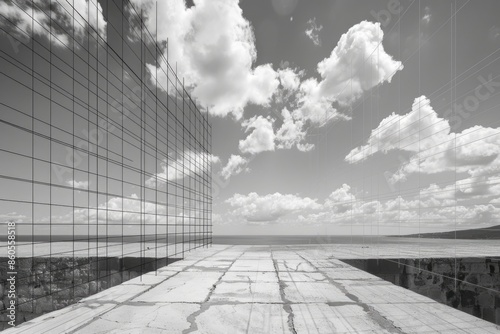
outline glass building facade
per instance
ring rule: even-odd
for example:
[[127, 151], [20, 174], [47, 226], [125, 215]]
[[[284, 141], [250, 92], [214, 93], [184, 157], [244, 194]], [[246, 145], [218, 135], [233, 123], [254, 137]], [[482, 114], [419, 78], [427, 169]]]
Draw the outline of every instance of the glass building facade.
[[[206, 113], [201, 111], [185, 89], [173, 66], [168, 63], [168, 45], [156, 43], [155, 33], [146, 29], [141, 13], [126, 1], [53, 1], [4, 3], [8, 10], [1, 13], [0, 86], [0, 180], [1, 272], [4, 300], [7, 296], [9, 273], [15, 272], [17, 317], [20, 322], [75, 302], [82, 298], [183, 257], [184, 252], [211, 244], [211, 127]], [[15, 264], [11, 268], [9, 262], [9, 240], [15, 240]], [[2, 323], [9, 311], [4, 306]]]

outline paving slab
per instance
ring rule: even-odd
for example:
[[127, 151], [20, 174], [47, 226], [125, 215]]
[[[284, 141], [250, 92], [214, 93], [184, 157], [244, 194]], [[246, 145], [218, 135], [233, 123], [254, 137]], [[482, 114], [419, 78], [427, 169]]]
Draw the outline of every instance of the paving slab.
[[344, 268], [327, 268], [323, 269], [323, 273], [331, 279], [336, 280], [383, 280], [376, 276], [371, 274], [364, 271], [359, 270], [352, 267], [348, 268], [342, 267]]
[[290, 272], [290, 271], [295, 272], [313, 272], [317, 271], [314, 267], [302, 259], [296, 259], [288, 260], [282, 259], [284, 260], [276, 260], [277, 265], [279, 271]]
[[207, 299], [210, 292], [214, 285], [220, 278], [223, 274], [223, 272], [189, 272], [185, 271], [179, 273], [160, 284], [154, 287], [138, 297], [134, 299], [134, 301], [141, 302], [173, 302], [194, 302], [200, 303]]
[[150, 273], [139, 276], [133, 279], [127, 281], [122, 284], [125, 285], [145, 285], [150, 286], [158, 284], [164, 281], [170, 277], [176, 274], [176, 272], [166, 272], [165, 271], [163, 275], [161, 275], [154, 272]]
[[373, 308], [379, 312], [384, 317], [389, 319], [404, 333], [442, 333], [446, 332], [453, 333], [499, 333], [500, 327], [463, 312], [450, 312], [450, 307], [434, 302], [427, 303], [404, 303], [394, 304], [390, 303], [373, 305]]
[[325, 282], [327, 279], [324, 274], [317, 272], [279, 272], [279, 277], [281, 281], [286, 282]]
[[397, 286], [385, 281], [380, 280], [375, 282], [367, 281], [352, 281], [343, 283], [343, 281], [338, 281], [344, 286], [347, 293], [357, 296], [358, 300], [363, 303], [370, 304], [384, 303], [397, 304], [428, 303], [436, 303], [432, 299], [415, 293], [410, 290]]
[[310, 303], [308, 304], [296, 304], [291, 306], [294, 314], [294, 327], [297, 334], [307, 333], [308, 334], [317, 333], [321, 334], [342, 333], [392, 333], [389, 329], [384, 328], [383, 324], [378, 323], [368, 315], [366, 311], [359, 305], [347, 305], [331, 306], [327, 304], [319, 303]]
[[210, 298], [210, 301], [248, 302], [259, 303], [281, 303], [282, 301], [280, 296], [278, 283], [258, 282], [255, 283], [251, 282], [222, 282], [217, 285]]
[[214, 305], [210, 307], [196, 318], [196, 329], [193, 333], [214, 334], [235, 334], [244, 333], [267, 334], [271, 333], [282, 334], [293, 334], [288, 325], [288, 315], [284, 310], [282, 305], [273, 304], [245, 303], [246, 304], [224, 305]]
[[94, 301], [116, 303], [122, 303], [142, 294], [142, 293], [146, 291], [151, 287], [148, 285], [141, 285], [133, 284], [129, 285], [121, 284], [114, 287], [104, 290], [103, 291], [85, 298], [80, 301], [83, 302], [92, 302]]
[[[452, 251], [444, 245], [435, 244], [434, 248], [420, 249], [408, 246], [373, 245], [368, 248], [364, 245], [330, 245], [264, 246], [228, 245], [199, 249], [187, 255], [185, 259], [89, 297], [69, 307], [43, 315], [8, 331], [4, 333], [166, 333], [231, 333], [429, 333], [500, 333], [498, 326], [467, 314], [390, 283], [342, 262], [343, 258], [369, 258], [377, 254], [383, 257], [394, 257], [401, 255], [408, 257], [430, 256], [439, 257]], [[468, 243], [453, 249], [460, 254], [478, 254], [478, 248], [472, 249]], [[485, 254], [494, 253], [494, 245], [486, 245]]]
[[250, 271], [273, 272], [275, 271], [274, 265], [271, 259], [267, 259], [239, 259], [234, 262], [229, 269], [231, 271], [242, 271], [246, 272]]
[[16, 327], [11, 328], [3, 331], [3, 333], [19, 333], [30, 334], [53, 333], [69, 333], [84, 325], [89, 323], [101, 315], [111, 310], [118, 305], [115, 303], [107, 303], [96, 302], [92, 303], [81, 303], [73, 305], [58, 311], [52, 312]]
[[146, 306], [139, 303], [135, 303], [130, 305], [122, 305], [101, 316], [87, 326], [76, 331], [75, 333], [87, 334], [92, 333], [98, 334], [117, 333], [162, 333], [177, 334], [189, 329], [191, 325], [187, 319], [191, 315], [198, 311], [202, 307], [198, 304], [174, 303], [165, 304], [161, 303], [150, 304]]
[[328, 282], [282, 282], [286, 299], [293, 303], [316, 303], [320, 302], [327, 303], [349, 303], [354, 301], [350, 298], [339, 289]]
[[256, 283], [259, 282], [278, 283], [278, 277], [276, 272], [263, 272], [255, 271], [253, 272], [229, 271], [227, 271], [222, 278], [222, 282], [252, 282]]

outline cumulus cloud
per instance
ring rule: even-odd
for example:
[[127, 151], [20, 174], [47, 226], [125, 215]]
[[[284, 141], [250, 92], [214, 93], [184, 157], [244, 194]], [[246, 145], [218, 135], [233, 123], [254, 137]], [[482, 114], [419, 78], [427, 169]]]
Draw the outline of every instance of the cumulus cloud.
[[97, 219], [101, 223], [115, 223], [138, 224], [142, 223], [151, 224], [162, 224], [166, 223], [165, 215], [170, 214], [175, 215], [175, 208], [169, 209], [166, 205], [153, 203], [144, 201], [135, 194], [130, 195], [132, 196], [126, 198], [116, 197], [110, 198], [107, 202], [99, 204], [96, 208], [88, 208], [77, 209], [66, 215], [52, 217], [53, 222], [67, 223], [69, 221], [74, 221], [75, 224], [87, 224], [89, 221], [94, 224]]
[[5, 223], [10, 222], [12, 221], [17, 223], [25, 221], [28, 217], [26, 215], [17, 213], [18, 212], [9, 212], [11, 213], [0, 214], [0, 223]]
[[68, 186], [80, 189], [88, 189], [89, 183], [88, 181], [83, 181], [69, 180], [65, 182]]
[[301, 80], [306, 71], [295, 68], [290, 68], [288, 62], [281, 62], [279, 71], [277, 71], [280, 84], [278, 89], [273, 97], [274, 104], [292, 105], [296, 105], [296, 94], [300, 86]]
[[306, 131], [303, 129], [304, 125], [303, 121], [298, 120], [294, 120], [290, 112], [285, 108], [282, 111], [283, 123], [281, 127], [277, 130], [276, 135], [277, 147], [280, 149], [289, 149], [295, 146], [301, 151], [309, 151], [314, 148], [314, 144], [304, 143], [306, 135]]
[[[32, 36], [42, 36], [49, 39], [51, 29], [50, 16], [57, 18], [56, 24], [52, 24], [52, 36], [51, 40], [54, 45], [73, 47], [70, 39], [73, 35], [73, 26], [75, 39], [83, 39], [87, 31], [87, 22], [102, 38], [106, 38], [106, 22], [103, 17], [101, 5], [95, 0], [74, 0], [74, 4], [68, 1], [55, 1], [51, 3], [44, 1], [37, 0], [33, 2], [28, 1], [4, 2], [0, 2], [0, 12], [4, 17], [0, 24], [4, 30], [22, 40]], [[10, 22], [13, 22], [17, 28], [13, 30]], [[75, 19], [75, 24], [73, 24], [73, 16]]]
[[455, 222], [460, 226], [485, 225], [497, 222], [500, 218], [500, 208], [493, 204], [461, 204], [456, 200], [454, 192], [450, 193], [446, 190], [436, 185], [431, 185], [412, 198], [406, 198], [398, 197], [385, 200], [373, 199], [369, 198], [365, 199], [356, 196], [349, 185], [344, 184], [342, 187], [332, 192], [321, 209], [315, 212], [300, 216], [299, 220], [304, 223], [316, 224], [320, 223], [335, 224], [379, 224], [385, 226], [395, 225], [409, 226], [420, 224], [424, 226], [454, 226]]
[[228, 180], [231, 176], [239, 174], [244, 171], [248, 171], [247, 164], [248, 166], [248, 160], [245, 158], [239, 155], [231, 155], [226, 165], [222, 169], [221, 174], [224, 179]]
[[318, 26], [316, 23], [316, 18], [315, 18], [308, 20], [308, 27], [305, 32], [306, 36], [313, 41], [313, 42], [316, 46], [320, 46], [321, 45], [321, 41], [319, 37], [319, 33], [323, 28], [322, 24]]
[[[369, 196], [362, 192], [355, 192], [349, 185], [345, 184], [331, 193], [322, 203], [317, 200], [297, 195], [276, 193], [261, 196], [256, 193], [251, 193], [247, 195], [236, 194], [226, 201], [232, 208], [229, 212], [218, 217], [221, 223], [241, 223], [243, 219], [249, 222], [274, 223], [285, 223], [289, 221], [297, 221], [303, 224], [325, 224], [332, 225], [355, 224], [379, 224], [383, 226], [396, 226], [413, 227], [420, 223], [423, 228], [436, 227], [459, 227], [484, 226], [496, 224], [500, 221], [500, 202], [497, 198], [500, 194], [500, 187], [496, 184], [495, 192], [485, 196], [477, 192], [469, 196], [461, 197], [460, 193], [470, 190], [467, 184], [468, 180], [458, 181], [455, 192], [455, 185], [440, 186], [433, 184], [414, 195], [409, 195], [405, 198], [400, 196], [382, 199]], [[486, 199], [481, 202], [489, 204], [477, 204], [469, 200], [478, 198]]]
[[393, 59], [384, 49], [382, 43], [384, 35], [379, 23], [375, 23], [364, 21], [349, 28], [347, 33], [343, 34], [330, 56], [319, 63], [316, 69], [321, 76], [321, 81], [311, 77], [301, 83], [298, 98], [300, 107], [292, 113], [296, 119], [308, 120], [317, 124], [323, 124], [330, 120], [341, 118], [347, 119], [347, 117], [336, 110], [332, 104], [337, 103], [341, 106], [348, 105], [361, 96], [363, 92], [385, 82], [390, 82], [394, 74], [403, 68], [402, 63]]
[[449, 138], [450, 127], [448, 121], [439, 117], [432, 107], [428, 98], [422, 96], [414, 100], [411, 111], [407, 114], [403, 115], [398, 115], [394, 113], [382, 120], [378, 127], [371, 132], [370, 136], [365, 145], [353, 149], [346, 158], [346, 161], [353, 163], [362, 161], [379, 152], [386, 153], [392, 150], [399, 150], [411, 152], [416, 152], [429, 149], [435, 146], [437, 142], [440, 143], [446, 142]]
[[[168, 56], [170, 64], [176, 64], [180, 75], [185, 79], [185, 85], [191, 88], [191, 94], [201, 105], [209, 107], [212, 114], [220, 116], [231, 114], [240, 119], [247, 104], [268, 105], [279, 84], [278, 75], [269, 64], [254, 66], [257, 55], [254, 35], [250, 22], [244, 18], [237, 0], [219, 0], [207, 1], [195, 0], [194, 5], [188, 8], [183, 0], [158, 1], [158, 29], [157, 36], [160, 41], [168, 41]], [[132, 0], [138, 5], [142, 6], [147, 17], [146, 25], [152, 33], [156, 31], [156, 1]], [[167, 88], [167, 77], [161, 70], [157, 79], [163, 86]], [[155, 66], [149, 65], [150, 73], [155, 74]], [[167, 69], [166, 64], [160, 63], [161, 67]]]
[[298, 71], [298, 70], [287, 67], [278, 70], [278, 75], [281, 86], [286, 90], [291, 91], [295, 91], [299, 88], [300, 82], [300, 78], [303, 74], [303, 71]]
[[351, 188], [348, 184], [343, 184], [342, 187], [337, 189], [331, 193], [325, 201], [325, 208], [329, 208], [333, 210], [333, 211], [337, 213], [341, 212], [345, 212], [351, 208], [353, 203], [356, 199], [354, 195], [350, 192]]
[[274, 120], [270, 117], [266, 118], [262, 116], [255, 116], [245, 121], [241, 124], [245, 128], [245, 132], [251, 131], [247, 138], [239, 141], [239, 150], [243, 153], [255, 154], [266, 151], [274, 151], [275, 147], [275, 136], [273, 128], [273, 124]]
[[345, 160], [351, 163], [361, 162], [377, 152], [386, 153], [392, 150], [405, 151], [411, 153], [410, 157], [391, 178], [392, 182], [405, 181], [409, 175], [417, 173], [432, 174], [450, 171], [461, 173], [467, 173], [473, 178], [489, 177], [500, 171], [500, 129], [477, 126], [466, 129], [459, 133], [451, 132], [449, 121], [438, 116], [431, 106], [429, 100], [424, 96], [415, 99], [411, 110], [408, 114], [402, 115], [393, 114], [382, 120], [378, 127], [372, 131], [365, 145], [355, 148], [346, 156]]
[[164, 159], [161, 164], [161, 172], [153, 176], [146, 180], [146, 185], [150, 187], [155, 187], [157, 181], [160, 186], [169, 181], [173, 181], [197, 174], [199, 175], [208, 172], [212, 164], [220, 162], [219, 157], [203, 152], [185, 151], [176, 159], [168, 162], [168, 159]]
[[292, 194], [283, 194], [277, 193], [261, 196], [254, 192], [247, 195], [236, 194], [225, 201], [235, 208], [234, 213], [243, 217], [250, 222], [273, 222], [286, 215], [300, 210], [317, 209], [322, 206], [316, 202], [318, 201], [307, 197], [303, 198]]

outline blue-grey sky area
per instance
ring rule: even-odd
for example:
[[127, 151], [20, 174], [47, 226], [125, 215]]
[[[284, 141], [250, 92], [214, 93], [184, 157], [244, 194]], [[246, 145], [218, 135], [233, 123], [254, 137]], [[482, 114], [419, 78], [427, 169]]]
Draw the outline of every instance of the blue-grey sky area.
[[[219, 193], [214, 202], [216, 232], [229, 234], [244, 231], [251, 233], [339, 233], [343, 234], [414, 233], [419, 231], [442, 230], [498, 224], [498, 209], [490, 202], [496, 198], [494, 174], [488, 182], [483, 176], [472, 179], [470, 175], [483, 168], [475, 164], [459, 166], [456, 171], [451, 161], [423, 162], [420, 170], [404, 172], [405, 179], [396, 182], [391, 177], [418, 155], [418, 137], [418, 122], [415, 117], [408, 116], [416, 99], [423, 96], [421, 108], [429, 108], [430, 115], [422, 120], [420, 139], [422, 156], [436, 154], [427, 147], [442, 144], [435, 151], [444, 151], [452, 138], [444, 138], [448, 130], [439, 130], [449, 122], [451, 135], [478, 126], [491, 127], [495, 137], [498, 133], [497, 113], [500, 100], [497, 84], [487, 99], [482, 99], [476, 108], [471, 97], [467, 101], [472, 111], [452, 109], [452, 99], [460, 106], [476, 87], [482, 84], [481, 78], [498, 82], [498, 60], [500, 43], [498, 29], [500, 22], [494, 13], [500, 8], [497, 2], [476, 3], [463, 1], [241, 1], [242, 15], [252, 23], [257, 54], [255, 65], [273, 64], [273, 68], [287, 67], [301, 73], [300, 86], [310, 78], [322, 79], [317, 66], [326, 59], [333, 59], [332, 53], [344, 34], [364, 21], [382, 23], [373, 32], [383, 34], [382, 38], [366, 51], [364, 61], [380, 67], [392, 68], [380, 55], [384, 53], [403, 65], [396, 70], [390, 82], [386, 79], [375, 80], [352, 102], [338, 107], [339, 112], [351, 116], [350, 120], [336, 119], [318, 124], [308, 124], [304, 142], [315, 146], [310, 151], [302, 152], [296, 148], [279, 148], [279, 143], [262, 153], [243, 155], [238, 143], [252, 131], [233, 133], [234, 123], [227, 119], [214, 119], [214, 153], [227, 162], [228, 152], [242, 156], [249, 160], [238, 175], [232, 175], [227, 184], [222, 179]], [[270, 106], [250, 105], [245, 108], [244, 120], [259, 114], [275, 120], [273, 126], [275, 135], [283, 123], [282, 109], [286, 107], [292, 114], [298, 99], [293, 95], [283, 101], [270, 100]], [[341, 63], [329, 70], [337, 76], [345, 76], [346, 91], [364, 74]], [[385, 138], [380, 130], [368, 141], [370, 135], [384, 119], [388, 121], [393, 113], [403, 118], [392, 122], [402, 129], [388, 129], [390, 138]], [[475, 138], [461, 137], [466, 143], [462, 151], [479, 149], [486, 135], [479, 128]], [[349, 162], [347, 158], [352, 149], [366, 145], [356, 161]], [[455, 179], [464, 195], [458, 198], [455, 193]], [[358, 30], [357, 39], [368, 33], [367, 28]], [[474, 187], [483, 189], [486, 194], [474, 193]], [[243, 215], [249, 223], [241, 225]], [[487, 86], [479, 92], [489, 93]], [[345, 202], [336, 207], [335, 202]], [[335, 93], [328, 97], [335, 100]], [[417, 127], [411, 130], [410, 123]]]
[[[401, 0], [197, 0], [187, 3], [182, 0], [157, 1], [133, 0], [133, 4], [144, 12], [146, 25], [177, 69], [192, 97], [209, 116], [212, 127], [212, 155], [203, 159], [212, 161], [213, 191], [213, 234], [401, 234], [485, 227], [500, 224], [500, 120], [498, 116], [500, 105], [500, 2], [493, 0], [474, 1], [466, 0], [419, 1]], [[2, 147], [31, 155], [31, 135], [22, 138], [13, 130], [3, 126], [0, 132]], [[173, 168], [197, 154], [187, 150], [171, 157], [172, 163], [148, 165], [152, 174], [162, 170], [165, 179], [176, 179]], [[19, 108], [31, 108], [31, 100], [24, 98], [22, 88], [14, 88], [1, 80], [1, 101], [17, 101]], [[95, 22], [95, 29], [112, 40], [107, 12], [103, 11], [80, 19]], [[22, 177], [31, 172], [20, 160], [1, 159], [2, 168]], [[157, 72], [153, 58], [145, 67], [150, 84], [157, 82], [166, 88], [167, 76]], [[1, 2], [0, 12], [15, 19], [29, 32], [31, 28], [8, 2]], [[31, 189], [9, 189], [8, 180], [2, 180], [2, 197], [21, 197]], [[22, 218], [24, 207], [11, 204], [1, 207], [1, 215]], [[16, 47], [5, 33], [1, 35], [1, 49], [12, 55]], [[136, 195], [137, 189], [123, 187], [124, 196]], [[47, 36], [35, 29], [34, 35], [41, 41]], [[56, 42], [45, 40], [54, 50], [59, 47]], [[115, 203], [105, 197], [98, 205]], [[60, 182], [84, 182], [66, 177]], [[87, 180], [85, 187], [95, 187], [95, 182]], [[8, 72], [26, 81], [24, 74]]]

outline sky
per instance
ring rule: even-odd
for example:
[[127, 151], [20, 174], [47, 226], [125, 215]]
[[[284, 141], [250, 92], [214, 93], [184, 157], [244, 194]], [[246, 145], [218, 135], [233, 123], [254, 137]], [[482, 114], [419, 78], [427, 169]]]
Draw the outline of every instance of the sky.
[[[498, 116], [500, 101], [500, 40], [499, 1], [485, 0], [480, 3], [464, 0], [422, 1], [398, 0], [257, 0], [163, 1], [133, 0], [134, 5], [143, 10], [146, 25], [169, 54], [192, 97], [209, 117], [212, 126], [213, 234], [403, 234], [483, 227], [499, 224], [500, 210], [498, 175], [500, 164], [500, 126]], [[106, 26], [106, 16], [87, 17], [99, 27]], [[0, 12], [16, 16], [7, 3], [1, 3]], [[152, 77], [155, 67], [151, 61], [146, 67]], [[166, 82], [166, 76], [158, 75], [158, 82]], [[179, 160], [191, 153], [179, 154]]]
[[[489, 152], [476, 152], [480, 157], [491, 154], [493, 161], [464, 162], [475, 157], [468, 151], [482, 150], [484, 137], [498, 143], [498, 104], [500, 100], [497, 87], [471, 111], [452, 109], [451, 100], [462, 106], [470, 90], [482, 84], [481, 80], [498, 76], [499, 38], [497, 34], [500, 23], [493, 13], [498, 11], [499, 3], [492, 1], [478, 5], [465, 1], [241, 1], [239, 7], [253, 28], [256, 57], [252, 69], [271, 64], [277, 72], [281, 68], [292, 69], [299, 76], [297, 89], [282, 99], [273, 98], [266, 104], [246, 106], [242, 119], [213, 117], [214, 152], [221, 160], [222, 176], [215, 177], [214, 232], [224, 234], [250, 233], [293, 234], [344, 234], [411, 233], [469, 228], [498, 224], [498, 208], [494, 203], [498, 193], [495, 184], [494, 170], [482, 173], [482, 169], [495, 168], [499, 147], [494, 143]], [[309, 117], [294, 112], [316, 98], [313, 92], [302, 101], [296, 95], [304, 94], [310, 79], [324, 82], [330, 79], [332, 86], [319, 93], [332, 102], [341, 116], [328, 120], [329, 112], [323, 105]], [[401, 169], [419, 156], [418, 142], [423, 157], [445, 150], [454, 133], [464, 134], [457, 139], [467, 145], [456, 152], [465, 160], [457, 169], [444, 157], [432, 162], [422, 161], [419, 170]], [[262, 118], [258, 128], [249, 127], [249, 120], [260, 116], [271, 120], [274, 134], [274, 147], [266, 139]], [[291, 145], [279, 140], [284, 119], [291, 127], [289, 144], [295, 129], [295, 142]], [[344, 47], [342, 37], [350, 32], [360, 40], [356, 47], [364, 50]], [[282, 112], [286, 107], [295, 122], [303, 121], [302, 134]], [[242, 144], [258, 137], [261, 128], [261, 142], [254, 140], [256, 154]], [[418, 137], [418, 108], [428, 117], [422, 115], [420, 141]], [[315, 147], [306, 151], [298, 149], [297, 142]], [[359, 62], [372, 62], [373, 73]], [[227, 180], [229, 162], [236, 166]], [[455, 179], [461, 190], [462, 197], [456, 196]], [[393, 123], [384, 133], [380, 124]], [[396, 181], [393, 175], [400, 175], [404, 180]], [[453, 26], [450, 18], [456, 10]], [[485, 128], [473, 132], [478, 125]]]

